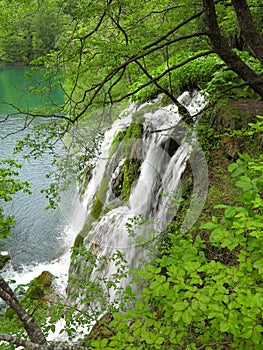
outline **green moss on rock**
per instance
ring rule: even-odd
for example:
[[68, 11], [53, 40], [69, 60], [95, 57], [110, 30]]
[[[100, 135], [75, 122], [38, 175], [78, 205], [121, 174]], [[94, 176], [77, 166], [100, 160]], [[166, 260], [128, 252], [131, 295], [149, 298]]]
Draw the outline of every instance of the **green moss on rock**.
[[11, 256], [9, 254], [5, 254], [1, 253], [0, 256], [0, 269], [4, 267], [7, 262], [11, 259]]
[[132, 122], [129, 126], [125, 135], [123, 138], [123, 140], [125, 140], [137, 138], [142, 138], [143, 128], [142, 124], [137, 122]]
[[77, 248], [76, 249], [81, 246], [83, 245], [84, 237], [80, 234], [78, 234], [75, 239], [74, 243], [73, 248]]
[[[133, 121], [128, 128], [120, 130], [115, 136], [110, 147], [109, 154], [109, 159], [115, 158], [114, 161], [116, 167], [123, 158], [126, 158], [123, 166], [121, 167], [120, 172], [121, 179], [115, 187], [112, 183], [113, 191], [116, 197], [120, 197], [126, 202], [128, 201], [133, 183], [139, 176], [139, 170], [141, 163], [141, 141], [143, 134], [143, 115], [149, 110], [144, 108], [141, 110], [133, 116]], [[91, 228], [94, 221], [99, 220], [101, 216], [112, 209], [106, 208], [104, 204], [105, 202], [111, 176], [111, 175], [114, 170], [114, 165], [109, 162], [98, 190], [95, 195], [95, 199], [89, 215], [81, 231], [76, 237], [73, 248], [73, 255], [78, 254], [78, 250], [83, 244], [84, 240]]]
[[90, 213], [82, 229], [78, 235], [77, 236], [74, 243], [73, 250], [73, 254], [77, 253], [77, 249], [83, 245], [84, 239], [87, 235], [91, 228], [93, 222], [99, 219], [104, 208], [104, 203], [105, 201], [108, 188], [109, 181], [109, 177], [106, 175], [104, 175], [100, 187], [96, 193], [95, 196], [95, 200], [90, 212]]
[[112, 190], [116, 197], [119, 197], [125, 201], [123, 202], [128, 202], [134, 181], [138, 179], [139, 175], [139, 170], [141, 165], [142, 151], [142, 145], [143, 129], [142, 118], [144, 117], [145, 109], [143, 109], [136, 113], [133, 118], [133, 122], [129, 126], [123, 138], [122, 143], [120, 149], [116, 152], [117, 164], [121, 159], [126, 158], [122, 167], [120, 167], [119, 172], [116, 177], [112, 184]]
[[121, 129], [123, 130], [119, 130], [117, 134], [115, 136], [110, 147], [109, 152], [109, 157], [111, 158], [113, 156], [117, 149], [120, 143], [124, 138], [127, 132], [127, 129]]
[[48, 271], [43, 271], [41, 274], [30, 282], [29, 287], [26, 293], [25, 294], [25, 298], [28, 298], [34, 300], [39, 300], [52, 291], [51, 288], [52, 281], [53, 279], [53, 275]]
[[[43, 302], [47, 302], [47, 299], [44, 299], [47, 295], [52, 293], [53, 292], [52, 287], [53, 275], [48, 271], [43, 271], [39, 276], [35, 278], [30, 282], [27, 290], [24, 295], [21, 299], [20, 301], [22, 305], [26, 308], [34, 302], [37, 301], [34, 305], [41, 309], [42, 307]], [[12, 320], [17, 318], [16, 314], [12, 308], [8, 307], [5, 312], [6, 313], [2, 316], [8, 320]]]
[[125, 202], [128, 202], [130, 195], [132, 187], [133, 182], [139, 178], [139, 169], [141, 165], [141, 160], [136, 158], [131, 158], [133, 159], [126, 159], [123, 168], [123, 180], [121, 192], [121, 196], [122, 196]]

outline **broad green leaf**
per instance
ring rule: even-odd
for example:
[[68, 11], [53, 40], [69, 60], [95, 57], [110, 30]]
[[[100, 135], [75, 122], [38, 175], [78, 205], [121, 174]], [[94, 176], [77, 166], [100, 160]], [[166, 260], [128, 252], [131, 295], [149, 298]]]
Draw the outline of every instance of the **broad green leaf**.
[[229, 328], [229, 324], [228, 322], [224, 320], [225, 321], [221, 321], [220, 324], [220, 331], [222, 332], [226, 332], [228, 331], [230, 327]]
[[233, 218], [235, 216], [236, 212], [236, 208], [234, 207], [228, 207], [227, 209], [226, 207], [225, 214], [224, 212], [225, 217], [229, 218]]

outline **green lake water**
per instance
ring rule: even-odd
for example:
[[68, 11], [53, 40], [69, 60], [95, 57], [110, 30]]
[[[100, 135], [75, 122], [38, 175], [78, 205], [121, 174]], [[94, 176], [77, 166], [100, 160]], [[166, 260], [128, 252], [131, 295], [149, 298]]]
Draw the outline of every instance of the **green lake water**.
[[[30, 67], [0, 67], [0, 157], [3, 158], [16, 158], [22, 165], [20, 176], [22, 180], [29, 180], [32, 184], [32, 195], [21, 193], [16, 194], [13, 201], [5, 204], [5, 210], [6, 214], [15, 215], [17, 223], [12, 235], [6, 239], [0, 241], [0, 250], [6, 250], [10, 252], [13, 266], [18, 269], [25, 265], [40, 263], [52, 259], [63, 245], [63, 236], [67, 228], [70, 224], [70, 217], [72, 210], [72, 200], [68, 198], [55, 210], [44, 210], [48, 203], [44, 194], [40, 193], [41, 189], [47, 188], [51, 180], [46, 178], [46, 173], [54, 170], [52, 166], [50, 156], [46, 155], [37, 159], [25, 160], [21, 154], [13, 156], [13, 149], [17, 139], [22, 138], [26, 133], [30, 132], [30, 128], [24, 132], [13, 133], [22, 128], [23, 122], [21, 115], [10, 116], [7, 121], [1, 123], [14, 109], [11, 105], [15, 105], [21, 108], [46, 106], [52, 104], [59, 104], [63, 103], [63, 92], [57, 88], [51, 92], [47, 83], [45, 94], [39, 96], [30, 94], [28, 88], [34, 86], [38, 87], [38, 81], [43, 87], [43, 73], [39, 72], [33, 77], [27, 77], [30, 72]], [[70, 198], [73, 194], [69, 194]]]

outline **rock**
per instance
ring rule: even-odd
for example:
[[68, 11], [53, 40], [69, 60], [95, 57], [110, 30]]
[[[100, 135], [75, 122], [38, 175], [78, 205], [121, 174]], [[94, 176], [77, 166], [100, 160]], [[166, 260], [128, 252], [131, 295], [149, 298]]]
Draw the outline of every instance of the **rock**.
[[2, 269], [5, 265], [11, 258], [11, 257], [8, 252], [4, 251], [0, 253], [0, 269]]
[[[54, 290], [53, 292], [52, 283], [54, 277], [51, 273], [47, 271], [43, 271], [40, 275], [32, 280], [29, 284], [28, 290], [26, 291], [24, 295], [20, 300], [21, 304], [25, 307], [29, 304], [34, 300], [38, 301], [38, 308], [42, 306], [44, 302], [45, 303], [49, 301], [55, 301]], [[16, 315], [12, 308], [8, 307], [5, 312], [4, 316], [9, 319], [11, 319]]]
[[47, 294], [52, 292], [52, 288], [51, 288], [53, 277], [53, 275], [48, 271], [43, 271], [41, 274], [30, 282], [29, 287], [25, 295], [26, 298], [31, 298], [29, 299], [37, 300], [41, 299], [47, 295]]

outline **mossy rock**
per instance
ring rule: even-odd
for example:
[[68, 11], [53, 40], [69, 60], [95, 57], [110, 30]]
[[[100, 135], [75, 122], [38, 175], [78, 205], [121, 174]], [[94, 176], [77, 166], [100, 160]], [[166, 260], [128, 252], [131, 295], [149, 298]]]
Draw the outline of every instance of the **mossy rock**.
[[[29, 284], [28, 290], [27, 290], [25, 294], [21, 299], [20, 301], [22, 305], [26, 305], [30, 302], [31, 303], [36, 300], [41, 304], [45, 301], [44, 298], [47, 294], [49, 294], [53, 292], [52, 287], [51, 287], [53, 279], [53, 275], [49, 272], [47, 271], [43, 271], [40, 275], [32, 280]], [[7, 307], [7, 308], [4, 315], [3, 316], [10, 320], [17, 316], [15, 312], [11, 307]]]
[[109, 161], [99, 188], [96, 192], [94, 202], [89, 215], [82, 229], [75, 239], [73, 250], [73, 256], [78, 254], [78, 248], [82, 246], [85, 238], [90, 230], [94, 221], [99, 220], [101, 216], [111, 209], [104, 206], [112, 173], [120, 160], [126, 157], [123, 167], [120, 170], [120, 175], [123, 171], [122, 179], [120, 182], [119, 193], [115, 185], [111, 184], [113, 187], [113, 192], [116, 197], [121, 197], [126, 202], [128, 201], [130, 194], [132, 185], [139, 176], [139, 170], [141, 163], [141, 141], [143, 134], [143, 126], [141, 122], [143, 121], [143, 116], [146, 111], [139, 111], [133, 118], [134, 122], [131, 123], [128, 128], [120, 130], [115, 136], [109, 151], [109, 157], [111, 160], [111, 164]]
[[89, 343], [89, 341], [92, 340], [99, 338], [97, 337], [102, 337], [107, 338], [111, 336], [114, 331], [114, 328], [109, 326], [111, 325], [110, 324], [113, 320], [113, 315], [109, 313], [107, 313], [103, 315], [101, 319], [97, 321], [95, 325], [93, 326], [91, 331], [85, 338], [85, 339], [87, 342], [88, 345]]
[[5, 265], [11, 258], [12, 257], [8, 254], [5, 254], [1, 253], [0, 256], [0, 269], [2, 269]]
[[41, 299], [47, 294], [52, 292], [51, 285], [52, 285], [53, 275], [48, 271], [43, 271], [41, 274], [30, 282], [29, 287], [23, 299], [30, 298], [28, 299], [37, 300]]
[[73, 248], [77, 248], [76, 249], [81, 246], [83, 245], [84, 237], [80, 234], [78, 234], [75, 239], [74, 243]]
[[6, 318], [11, 319], [16, 315], [15, 311], [10, 307], [7, 307], [7, 308], [4, 315]]
[[109, 152], [109, 157], [111, 158], [113, 156], [117, 149], [121, 141], [123, 141], [124, 138], [127, 132], [127, 129], [122, 129], [118, 131], [118, 132], [115, 136], [110, 147]]
[[139, 171], [141, 164], [141, 159], [133, 158], [131, 159], [127, 159], [124, 164], [123, 169], [123, 181], [121, 191], [121, 195], [126, 203], [127, 202], [128, 202], [132, 188], [133, 183], [139, 178], [140, 171]]

